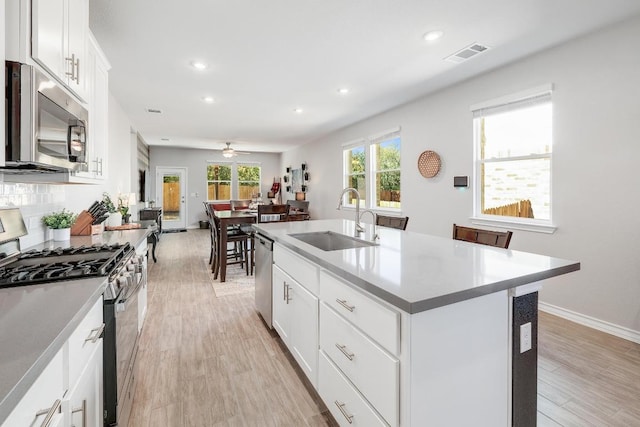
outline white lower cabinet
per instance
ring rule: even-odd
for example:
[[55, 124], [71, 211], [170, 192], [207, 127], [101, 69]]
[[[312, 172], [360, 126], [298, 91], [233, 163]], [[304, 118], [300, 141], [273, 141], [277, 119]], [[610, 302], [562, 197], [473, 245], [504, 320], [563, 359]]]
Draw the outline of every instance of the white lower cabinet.
[[66, 389], [64, 375], [64, 362], [63, 349], [60, 350], [49, 363], [2, 425], [2, 427], [33, 426], [39, 426], [44, 424], [45, 419], [50, 417], [51, 421], [49, 425], [51, 427], [63, 426], [64, 416], [62, 412], [62, 402]]
[[287, 346], [315, 388], [317, 383], [318, 333], [318, 298], [301, 285], [275, 264], [273, 270], [273, 325], [283, 341]]
[[100, 426], [103, 422], [103, 365], [102, 361], [103, 357], [103, 346], [101, 341], [95, 348], [93, 353], [75, 386], [69, 394], [66, 413], [69, 421], [64, 424], [71, 427], [85, 427]]
[[325, 353], [359, 391], [376, 409], [390, 425], [395, 426], [399, 425], [399, 361], [330, 308], [323, 301], [320, 305], [320, 347]]
[[102, 426], [103, 420], [103, 300], [101, 295], [94, 303], [92, 307], [56, 354], [4, 422], [1, 427], [36, 426], [61, 427], [87, 427]]
[[387, 426], [389, 425], [377, 415], [376, 411], [372, 408], [350, 382], [332, 362], [324, 352], [320, 350], [318, 391], [322, 399], [330, 411], [337, 422], [342, 426], [359, 426], [364, 427]]

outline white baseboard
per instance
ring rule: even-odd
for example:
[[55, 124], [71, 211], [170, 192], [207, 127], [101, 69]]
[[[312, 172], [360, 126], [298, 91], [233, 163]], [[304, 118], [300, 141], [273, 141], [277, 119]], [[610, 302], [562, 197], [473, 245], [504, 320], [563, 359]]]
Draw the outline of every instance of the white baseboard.
[[598, 319], [579, 313], [543, 302], [539, 302], [539, 309], [546, 312], [566, 319], [585, 326], [637, 343], [640, 344], [640, 332]]

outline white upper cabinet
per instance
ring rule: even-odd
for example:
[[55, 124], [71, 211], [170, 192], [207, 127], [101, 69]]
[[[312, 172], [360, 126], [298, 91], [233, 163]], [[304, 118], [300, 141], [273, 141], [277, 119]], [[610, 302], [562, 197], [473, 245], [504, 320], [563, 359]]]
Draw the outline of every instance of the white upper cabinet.
[[89, 110], [89, 118], [87, 152], [87, 161], [89, 165], [89, 171], [78, 173], [79, 176], [96, 180], [103, 180], [107, 178], [108, 126], [108, 99], [109, 95], [108, 78], [109, 63], [90, 31], [87, 31], [87, 55], [83, 69], [87, 87], [87, 98]]
[[31, 21], [31, 55], [34, 60], [44, 67], [86, 102], [87, 97], [86, 70], [85, 66], [88, 25], [88, 0], [32, 0]]

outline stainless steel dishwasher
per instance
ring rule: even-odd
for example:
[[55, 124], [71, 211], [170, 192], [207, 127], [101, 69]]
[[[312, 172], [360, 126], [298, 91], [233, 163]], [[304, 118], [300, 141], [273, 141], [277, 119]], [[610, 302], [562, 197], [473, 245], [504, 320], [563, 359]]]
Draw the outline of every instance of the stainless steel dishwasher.
[[255, 278], [255, 302], [257, 310], [262, 316], [269, 328], [272, 328], [272, 275], [273, 253], [273, 241], [260, 234], [255, 234], [255, 265], [256, 269]]

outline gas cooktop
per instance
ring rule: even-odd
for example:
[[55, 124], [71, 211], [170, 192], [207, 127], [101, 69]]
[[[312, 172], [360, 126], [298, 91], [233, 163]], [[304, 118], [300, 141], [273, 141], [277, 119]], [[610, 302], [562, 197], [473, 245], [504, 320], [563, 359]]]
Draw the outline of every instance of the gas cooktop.
[[101, 276], [105, 276], [116, 270], [118, 266], [133, 250], [130, 243], [109, 245], [103, 244], [87, 246], [38, 250], [32, 250], [19, 254], [15, 259], [0, 267], [0, 288], [52, 282], [56, 281]]

